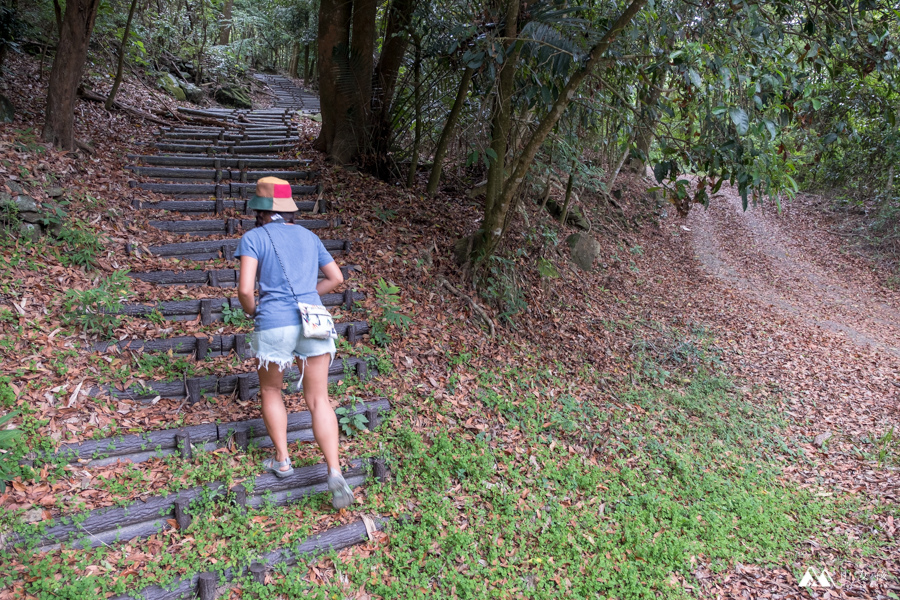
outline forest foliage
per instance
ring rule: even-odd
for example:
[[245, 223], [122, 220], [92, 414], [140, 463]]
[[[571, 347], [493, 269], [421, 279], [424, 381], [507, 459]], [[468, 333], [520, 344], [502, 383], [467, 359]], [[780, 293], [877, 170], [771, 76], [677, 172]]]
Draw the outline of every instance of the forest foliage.
[[[134, 22], [126, 28], [132, 0], [71, 0], [77, 5], [98, 5], [87, 68], [112, 81], [120, 49], [130, 70], [146, 73], [171, 72], [211, 92], [256, 70], [288, 72], [318, 89], [323, 97], [322, 132], [316, 146], [340, 163], [355, 163], [389, 180], [415, 185], [417, 172], [429, 173], [428, 196], [443, 186], [473, 188], [484, 197], [484, 222], [459, 248], [462, 262], [482, 263], [497, 251], [521, 200], [540, 198], [553, 184], [607, 199], [621, 170], [651, 167], [656, 186], [683, 216], [696, 204], [706, 205], [722, 184], [736, 185], [745, 205], [765, 200], [779, 204], [803, 189], [834, 189], [846, 203], [874, 213], [882, 234], [897, 243], [898, 204], [894, 166], [900, 153], [896, 81], [900, 61], [898, 11], [890, 2], [863, 0], [840, 2], [697, 3], [637, 0], [629, 3], [579, 4], [556, 0], [460, 3], [453, 0], [423, 1], [209, 0], [135, 0]], [[52, 56], [67, 5], [43, 0], [32, 4], [7, 4], [2, 19], [4, 47]]]

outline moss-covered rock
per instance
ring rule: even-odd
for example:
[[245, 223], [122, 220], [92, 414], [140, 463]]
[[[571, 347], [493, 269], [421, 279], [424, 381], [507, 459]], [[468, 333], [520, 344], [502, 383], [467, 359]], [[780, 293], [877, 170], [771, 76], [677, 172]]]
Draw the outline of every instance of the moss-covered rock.
[[180, 101], [186, 101], [186, 96], [184, 91], [180, 85], [178, 79], [170, 73], [164, 73], [156, 80], [159, 87]]
[[15, 112], [15, 108], [11, 101], [1, 94], [0, 95], [0, 122], [11, 122], [14, 120]]
[[215, 95], [216, 101], [223, 105], [235, 108], [252, 109], [252, 102], [250, 97], [250, 93], [248, 89], [237, 85], [227, 85], [216, 90]]
[[205, 91], [200, 87], [186, 81], [180, 82], [180, 86], [189, 102], [196, 104], [200, 104], [205, 96]]

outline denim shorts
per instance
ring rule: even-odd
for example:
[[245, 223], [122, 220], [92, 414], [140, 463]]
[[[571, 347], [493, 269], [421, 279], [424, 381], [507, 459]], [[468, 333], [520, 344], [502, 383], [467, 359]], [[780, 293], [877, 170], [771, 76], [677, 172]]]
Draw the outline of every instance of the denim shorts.
[[250, 344], [253, 356], [259, 359], [261, 368], [268, 368], [268, 364], [276, 364], [282, 372], [294, 363], [295, 357], [300, 358], [305, 369], [307, 358], [330, 353], [332, 363], [335, 357], [336, 349], [334, 339], [318, 339], [304, 337], [301, 325], [293, 325], [258, 331], [254, 331], [251, 337]]

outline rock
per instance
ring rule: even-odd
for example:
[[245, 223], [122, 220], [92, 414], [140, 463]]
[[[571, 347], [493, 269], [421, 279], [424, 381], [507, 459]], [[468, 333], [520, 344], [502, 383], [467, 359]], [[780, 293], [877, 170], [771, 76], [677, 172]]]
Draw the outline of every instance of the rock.
[[7, 97], [1, 94], [0, 95], [0, 122], [11, 122], [14, 120], [15, 112], [15, 107]]
[[33, 508], [28, 510], [23, 514], [22, 518], [25, 523], [35, 523], [39, 522], [43, 520], [43, 510], [39, 508]]
[[20, 214], [30, 212], [38, 212], [40, 208], [35, 200], [29, 196], [25, 195], [18, 195], [12, 198], [12, 202], [16, 208], [17, 212]]
[[570, 247], [572, 261], [581, 269], [589, 272], [593, 270], [593, 264], [595, 260], [601, 253], [601, 246], [590, 235], [577, 233], [571, 235], [566, 238], [566, 244]]
[[218, 103], [235, 108], [252, 109], [252, 103], [248, 89], [235, 85], [228, 85], [217, 89], [214, 97]]
[[186, 100], [185, 93], [180, 86], [177, 78], [169, 73], [162, 73], [157, 82], [157, 84], [168, 93], [176, 98], [177, 100], [182, 101]]
[[64, 191], [62, 187], [55, 186], [47, 189], [46, 194], [51, 198], [57, 198], [63, 195]]
[[[566, 218], [566, 224], [585, 230], [589, 230], [590, 226], [588, 222], [585, 218], [580, 208], [571, 201]], [[563, 205], [557, 203], [554, 198], [550, 198], [547, 203], [546, 208], [551, 215], [558, 220], [562, 219]]]
[[6, 181], [6, 185], [9, 189], [12, 194], [20, 194], [24, 192], [23, 188], [17, 182], [10, 180]]
[[832, 438], [832, 432], [827, 431], [820, 434], [815, 437], [813, 442], [816, 447], [822, 448], [825, 443]]
[[32, 223], [21, 223], [19, 227], [18, 237], [21, 239], [29, 239], [35, 242], [39, 241], [41, 234], [40, 226]]
[[205, 97], [205, 91], [201, 88], [193, 84], [186, 81], [180, 82], [180, 86], [184, 93], [187, 101], [198, 105]]

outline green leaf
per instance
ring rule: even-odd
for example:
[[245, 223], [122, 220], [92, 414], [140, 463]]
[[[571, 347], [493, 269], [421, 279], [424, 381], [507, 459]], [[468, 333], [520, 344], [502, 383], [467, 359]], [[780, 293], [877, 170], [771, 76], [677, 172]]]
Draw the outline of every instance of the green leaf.
[[731, 118], [737, 129], [737, 133], [740, 135], [745, 135], [749, 128], [749, 118], [746, 112], [741, 108], [730, 108], [729, 113]]
[[551, 261], [544, 258], [539, 258], [537, 262], [538, 271], [542, 277], [551, 278], [558, 278], [560, 275], [558, 271]]
[[658, 183], [662, 183], [668, 175], [671, 165], [670, 161], [663, 161], [656, 164], [653, 169], [655, 178]]
[[701, 89], [703, 88], [703, 83], [699, 73], [693, 69], [688, 70], [688, 76], [691, 82], [696, 88]]
[[766, 119], [764, 123], [771, 136], [771, 141], [775, 140], [777, 136], [777, 129], [775, 124], [773, 121]]

